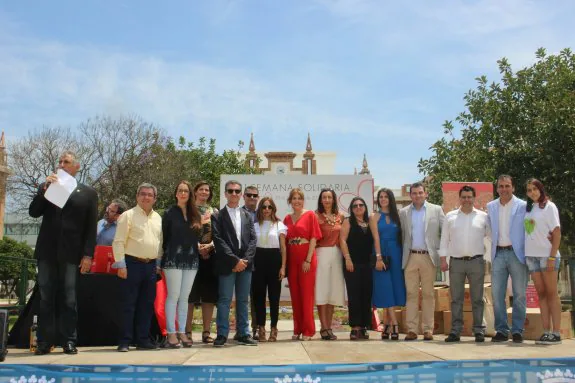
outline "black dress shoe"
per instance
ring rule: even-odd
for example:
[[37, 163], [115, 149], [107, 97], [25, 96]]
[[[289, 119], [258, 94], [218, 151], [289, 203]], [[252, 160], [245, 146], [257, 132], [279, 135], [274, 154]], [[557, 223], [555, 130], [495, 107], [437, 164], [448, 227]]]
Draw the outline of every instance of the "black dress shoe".
[[238, 342], [240, 345], [251, 346], [257, 346], [258, 344], [259, 343], [255, 340], [249, 335], [244, 335], [246, 336], [239, 337]]
[[78, 353], [78, 351], [74, 342], [73, 341], [69, 341], [65, 343], [63, 347], [63, 352], [66, 354], [70, 355], [74, 355]]
[[512, 339], [514, 343], [523, 343], [523, 338], [522, 334], [518, 333], [514, 333], [513, 335], [512, 333]]
[[[216, 339], [214, 340], [213, 345], [215, 347], [223, 347], [225, 344], [228, 338], [222, 335], [217, 335]], [[239, 337], [238, 338], [239, 340]]]
[[476, 333], [475, 336], [475, 342], [480, 343], [484, 342], [485, 340], [485, 335], [482, 333]]
[[129, 346], [127, 345], [122, 344], [118, 346], [117, 349], [118, 352], [129, 352]]
[[491, 342], [495, 342], [496, 343], [500, 342], [504, 342], [508, 341], [508, 335], [506, 335], [500, 332], [497, 332], [495, 336], [492, 337]]
[[457, 334], [450, 333], [446, 339], [445, 337], [445, 342], [449, 343], [458, 342], [460, 341], [460, 336], [456, 335]]
[[50, 353], [52, 349], [52, 345], [47, 344], [43, 344], [39, 343], [37, 346], [35, 351], [34, 352], [35, 355], [43, 355], [48, 354]]
[[146, 351], [155, 350], [159, 349], [159, 346], [156, 344], [151, 342], [147, 342], [147, 343], [138, 344], [136, 347], [137, 350], [141, 350]]

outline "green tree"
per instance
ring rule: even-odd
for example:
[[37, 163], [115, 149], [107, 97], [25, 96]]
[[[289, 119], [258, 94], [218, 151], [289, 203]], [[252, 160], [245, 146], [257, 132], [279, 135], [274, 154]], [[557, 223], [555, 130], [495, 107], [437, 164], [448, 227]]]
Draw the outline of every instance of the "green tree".
[[24, 264], [26, 264], [29, 280], [34, 280], [36, 273], [36, 266], [35, 262], [28, 262], [24, 263], [19, 260], [24, 259], [34, 259], [32, 248], [23, 242], [19, 242], [5, 236], [0, 242], [0, 256], [4, 257], [0, 261], [0, 282], [2, 287], [1, 294], [5, 297], [9, 297], [15, 293], [19, 298], [20, 292], [17, 288], [21, 278]]
[[536, 62], [528, 67], [514, 71], [507, 59], [502, 58], [498, 63], [501, 80], [490, 84], [486, 76], [477, 77], [477, 88], [468, 91], [464, 97], [466, 110], [458, 115], [455, 121], [446, 121], [444, 125], [444, 136], [431, 146], [432, 154], [429, 158], [419, 160], [418, 169], [428, 180], [431, 200], [441, 203], [441, 183], [448, 181], [494, 181], [499, 174], [509, 174], [514, 177], [516, 185], [515, 193], [525, 199], [525, 181], [533, 176], [541, 180], [560, 211], [564, 243], [572, 246], [575, 241], [573, 234], [575, 223], [575, 200], [571, 194], [575, 189], [574, 165], [575, 159], [575, 56], [569, 48], [556, 55], [547, 55], [542, 47], [536, 53]]
[[82, 122], [76, 130], [59, 127], [44, 127], [31, 133], [9, 146], [8, 160], [14, 175], [9, 178], [8, 193], [11, 211], [27, 212], [28, 207], [39, 186], [56, 167], [58, 157], [62, 151], [70, 149], [76, 152], [82, 167], [77, 177], [79, 181], [94, 187], [99, 194], [101, 213], [109, 202], [116, 198], [122, 198], [131, 206], [135, 205], [136, 187], [143, 182], [150, 182], [158, 188], [157, 208], [161, 210], [174, 202], [173, 192], [176, 185], [182, 178], [194, 183], [200, 180], [206, 180], [213, 186], [214, 196], [212, 203], [217, 206], [219, 202], [219, 178], [221, 174], [240, 174], [253, 172], [245, 165], [240, 152], [243, 146], [241, 142], [236, 150], [217, 152], [215, 139], [200, 138], [197, 142], [187, 142], [183, 136], [176, 141], [165, 134], [158, 126], [148, 123], [137, 116], [122, 116], [115, 118], [107, 116], [98, 116]]
[[155, 184], [158, 188], [158, 201], [156, 206], [160, 209], [165, 208], [174, 203], [174, 191], [177, 183], [184, 178], [193, 184], [201, 180], [205, 180], [212, 186], [213, 198], [211, 202], [213, 206], [219, 206], [219, 187], [221, 174], [251, 174], [256, 171], [248, 167], [241, 156], [242, 142], [238, 144], [237, 150], [225, 150], [219, 154], [216, 150], [216, 140], [202, 137], [196, 142], [189, 142], [183, 137], [179, 137], [176, 143], [173, 139], [168, 139], [166, 144], [152, 155], [154, 159], [148, 165], [149, 176], [156, 174]]

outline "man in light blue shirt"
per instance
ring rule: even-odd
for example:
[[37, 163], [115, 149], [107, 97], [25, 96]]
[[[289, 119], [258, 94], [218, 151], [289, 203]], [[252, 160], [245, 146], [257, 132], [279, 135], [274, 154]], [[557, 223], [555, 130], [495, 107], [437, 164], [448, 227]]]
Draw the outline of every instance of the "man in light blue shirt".
[[97, 224], [97, 232], [96, 245], [107, 246], [111, 246], [116, 232], [116, 223], [118, 219], [123, 212], [127, 210], [127, 204], [121, 200], [117, 199], [112, 201], [105, 211], [104, 216]]
[[526, 291], [528, 280], [528, 269], [525, 262], [525, 240], [524, 219], [526, 212], [526, 202], [513, 195], [514, 190], [513, 179], [508, 175], [500, 175], [497, 181], [497, 191], [499, 198], [487, 204], [487, 208], [492, 234], [492, 294], [496, 335], [492, 338], [492, 342], [506, 342], [509, 338], [509, 327], [507, 319], [507, 307], [505, 299], [508, 278], [511, 277], [513, 296], [513, 301], [511, 335], [514, 343], [522, 343], [524, 324], [526, 317]]
[[419, 292], [421, 287], [422, 300], [421, 305], [423, 334], [426, 341], [433, 340], [434, 320], [434, 283], [439, 262], [440, 235], [445, 216], [441, 207], [426, 201], [428, 195], [423, 184], [418, 182], [411, 185], [410, 190], [410, 197], [413, 203], [399, 211], [399, 215], [401, 223], [403, 248], [402, 261], [402, 267], [404, 271], [407, 297], [406, 302], [406, 318], [408, 331], [405, 340], [412, 341], [418, 339], [419, 311]]

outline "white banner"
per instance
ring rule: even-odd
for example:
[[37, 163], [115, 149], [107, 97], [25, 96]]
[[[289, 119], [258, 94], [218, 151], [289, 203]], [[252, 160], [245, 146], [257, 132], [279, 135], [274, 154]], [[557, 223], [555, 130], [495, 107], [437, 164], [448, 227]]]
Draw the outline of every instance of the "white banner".
[[303, 190], [305, 197], [305, 210], [316, 210], [320, 191], [325, 188], [331, 188], [336, 192], [338, 205], [341, 212], [347, 215], [350, 202], [354, 197], [359, 196], [364, 198], [371, 214], [373, 205], [374, 184], [371, 175], [220, 175], [220, 208], [225, 207], [226, 199], [224, 193], [224, 185], [229, 180], [238, 180], [242, 185], [243, 189], [248, 186], [257, 186], [260, 198], [264, 196], [272, 197], [278, 209], [278, 217], [283, 220], [287, 214], [292, 213], [287, 201], [290, 191], [297, 186]]
[[[364, 198], [371, 214], [373, 205], [374, 184], [371, 175], [220, 175], [220, 208], [225, 207], [226, 199], [224, 193], [225, 183], [229, 180], [235, 180], [241, 183], [243, 189], [248, 186], [257, 186], [260, 197], [269, 196], [273, 198], [278, 210], [278, 216], [282, 221], [287, 214], [292, 213], [287, 201], [290, 191], [297, 186], [303, 190], [305, 197], [305, 210], [316, 210], [320, 193], [323, 188], [331, 188], [336, 192], [338, 205], [341, 212], [347, 216], [350, 203], [354, 197], [359, 196]], [[289, 291], [287, 278], [282, 281], [281, 301], [291, 301]]]

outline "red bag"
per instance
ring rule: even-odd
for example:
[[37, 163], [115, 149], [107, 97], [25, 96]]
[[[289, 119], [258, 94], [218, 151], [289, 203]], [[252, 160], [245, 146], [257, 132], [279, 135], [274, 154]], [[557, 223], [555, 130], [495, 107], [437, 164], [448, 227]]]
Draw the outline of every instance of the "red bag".
[[101, 273], [117, 275], [117, 269], [114, 269], [110, 266], [115, 262], [113, 254], [112, 246], [105, 246], [97, 245], [95, 249], [94, 255], [90, 271], [92, 273]]
[[167, 296], [167, 288], [165, 278], [162, 272], [162, 278], [156, 282], [156, 296], [154, 304], [154, 309], [158, 324], [158, 325], [163, 336], [167, 336], [166, 321], [165, 308], [165, 304]]

